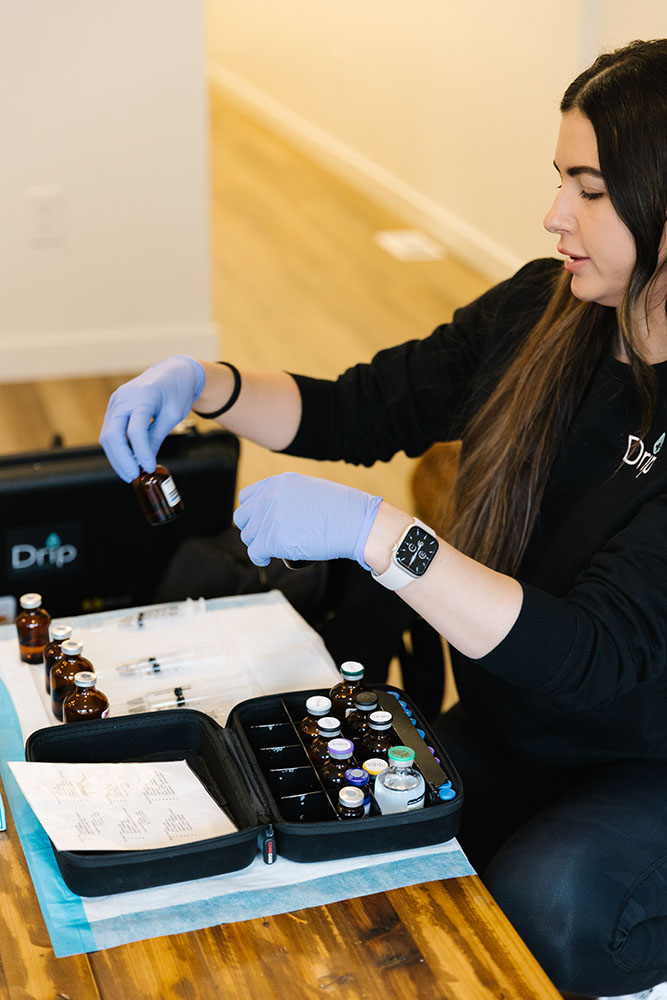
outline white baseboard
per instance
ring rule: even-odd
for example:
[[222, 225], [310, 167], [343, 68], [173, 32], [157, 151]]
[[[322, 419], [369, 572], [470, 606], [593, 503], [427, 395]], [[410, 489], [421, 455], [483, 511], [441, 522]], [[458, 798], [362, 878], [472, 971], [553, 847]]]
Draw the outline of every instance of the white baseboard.
[[301, 148], [310, 156], [374, 199], [404, 218], [409, 225], [419, 227], [442, 243], [452, 254], [494, 281], [505, 279], [524, 264], [524, 260], [371, 160], [304, 118], [217, 62], [209, 61], [207, 69], [211, 81]]
[[216, 359], [220, 353], [220, 337], [218, 327], [213, 323], [201, 323], [190, 326], [158, 327], [113, 330], [78, 331], [71, 333], [23, 333], [19, 335], [0, 335], [0, 382], [33, 381], [47, 379], [89, 377], [138, 372], [156, 361], [173, 354], [183, 353], [210, 360]]

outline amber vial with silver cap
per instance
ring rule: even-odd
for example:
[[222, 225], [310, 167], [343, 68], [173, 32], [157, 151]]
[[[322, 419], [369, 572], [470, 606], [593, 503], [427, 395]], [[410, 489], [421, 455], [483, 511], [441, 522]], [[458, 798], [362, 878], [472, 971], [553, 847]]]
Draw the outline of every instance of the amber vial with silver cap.
[[51, 669], [62, 656], [61, 646], [63, 641], [71, 637], [72, 629], [71, 625], [61, 624], [56, 624], [51, 626], [51, 640], [45, 648], [44, 653], [46, 691], [49, 695], [51, 690], [50, 679], [50, 675]]
[[380, 710], [370, 713], [368, 729], [361, 735], [359, 748], [363, 757], [388, 759], [388, 753], [391, 747], [397, 744], [393, 729], [393, 718], [392, 713]]
[[325, 716], [318, 720], [318, 735], [306, 748], [311, 763], [316, 767], [321, 766], [328, 757], [328, 745], [329, 741], [341, 736], [341, 724], [339, 720], [330, 716]]
[[97, 675], [91, 671], [80, 671], [74, 677], [74, 690], [67, 695], [63, 704], [63, 722], [68, 723], [107, 718], [109, 712], [109, 702], [107, 696], [96, 688]]
[[346, 736], [355, 742], [359, 741], [368, 729], [370, 714], [379, 710], [378, 696], [373, 690], [362, 689], [355, 695], [353, 711], [349, 712], [344, 720], [343, 727]]
[[77, 673], [89, 671], [94, 673], [93, 664], [81, 655], [84, 643], [70, 638], [63, 641], [61, 649], [63, 655], [54, 665], [51, 670], [51, 704], [53, 713], [56, 718], [62, 721], [63, 717], [63, 703], [68, 694], [74, 690], [74, 678]]
[[301, 737], [306, 744], [311, 743], [318, 735], [318, 723], [320, 719], [328, 715], [331, 710], [331, 699], [325, 696], [315, 695], [308, 698], [305, 705], [307, 713], [298, 725], [298, 730]]
[[25, 662], [32, 664], [43, 662], [44, 650], [49, 641], [49, 627], [51, 620], [49, 613], [42, 607], [42, 596], [37, 593], [28, 593], [21, 596], [19, 600], [21, 610], [15, 620], [18, 635], [20, 658]]
[[364, 808], [364, 796], [363, 791], [359, 788], [349, 786], [339, 789], [337, 809], [339, 816], [343, 819], [356, 819], [361, 818], [365, 815]]
[[157, 464], [154, 472], [149, 473], [143, 470], [140, 474], [132, 483], [133, 488], [148, 522], [153, 526], [165, 524], [174, 520], [184, 511], [184, 505], [179, 492], [169, 471], [164, 465]]

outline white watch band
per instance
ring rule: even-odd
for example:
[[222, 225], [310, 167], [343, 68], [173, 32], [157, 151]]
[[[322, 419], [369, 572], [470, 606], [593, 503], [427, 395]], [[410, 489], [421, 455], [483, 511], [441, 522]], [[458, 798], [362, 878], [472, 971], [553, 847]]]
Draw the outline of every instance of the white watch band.
[[435, 531], [415, 517], [401, 534], [391, 550], [391, 561], [388, 569], [381, 574], [377, 574], [371, 569], [371, 573], [374, 579], [388, 589], [396, 591], [413, 582], [418, 578], [394, 560], [394, 556], [409, 530], [414, 526], [420, 527], [435, 537]]

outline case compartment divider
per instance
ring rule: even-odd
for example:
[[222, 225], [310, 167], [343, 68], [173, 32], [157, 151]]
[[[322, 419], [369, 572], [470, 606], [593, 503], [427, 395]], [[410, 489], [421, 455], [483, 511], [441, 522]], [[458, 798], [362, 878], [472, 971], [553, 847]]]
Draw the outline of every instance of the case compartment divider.
[[[398, 699], [388, 691], [377, 691], [378, 699], [383, 710], [390, 711], [393, 716], [393, 729], [400, 742], [414, 750], [415, 754], [415, 763], [424, 778], [429, 797], [427, 801], [438, 801], [436, 789], [445, 781], [451, 780], [449, 776], [435, 759], [424, 739], [416, 732], [417, 727], [413, 725], [410, 718], [400, 704]], [[419, 726], [426, 732], [426, 727]]]
[[281, 698], [281, 704], [290, 721], [296, 735], [307, 756], [308, 763], [326, 799], [328, 806], [336, 820], [342, 821], [342, 817], [338, 813], [336, 806], [329, 794], [330, 790], [326, 788], [317, 769], [312, 763], [308, 754], [307, 749], [299, 729], [298, 724], [300, 720], [295, 719], [289, 707], [283, 698]]

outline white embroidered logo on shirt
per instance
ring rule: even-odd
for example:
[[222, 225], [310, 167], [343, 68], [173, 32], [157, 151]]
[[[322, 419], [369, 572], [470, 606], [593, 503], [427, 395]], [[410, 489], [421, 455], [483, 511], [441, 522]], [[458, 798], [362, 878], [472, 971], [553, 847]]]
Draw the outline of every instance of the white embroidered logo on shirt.
[[636, 467], [637, 469], [635, 478], [642, 474], [646, 474], [654, 464], [659, 453], [665, 441], [666, 432], [663, 432], [661, 436], [655, 441], [652, 450], [646, 448], [643, 441], [638, 437], [634, 435], [628, 435], [628, 442], [626, 452], [623, 458], [623, 463]]

